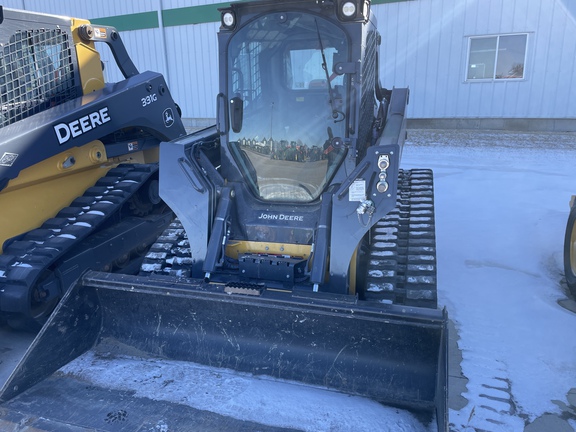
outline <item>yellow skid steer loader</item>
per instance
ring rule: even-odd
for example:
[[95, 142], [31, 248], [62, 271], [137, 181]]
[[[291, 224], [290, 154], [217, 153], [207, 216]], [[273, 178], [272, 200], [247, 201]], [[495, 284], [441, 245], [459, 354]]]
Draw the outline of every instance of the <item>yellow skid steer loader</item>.
[[[171, 221], [172, 215], [158, 195], [158, 146], [161, 141], [168, 141], [185, 135], [185, 130], [163, 76], [157, 73], [138, 71], [128, 55], [117, 31], [113, 27], [95, 26], [84, 20], [0, 8], [0, 316], [14, 328], [38, 330], [73, 281], [88, 268], [107, 271], [138, 271], [142, 255]], [[125, 79], [117, 83], [106, 83], [97, 46], [109, 46]]]

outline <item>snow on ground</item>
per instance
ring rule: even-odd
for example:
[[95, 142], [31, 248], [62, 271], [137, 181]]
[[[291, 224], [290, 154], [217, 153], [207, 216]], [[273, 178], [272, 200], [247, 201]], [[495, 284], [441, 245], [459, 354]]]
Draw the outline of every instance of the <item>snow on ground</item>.
[[[112, 358], [103, 357], [90, 351], [62, 368], [60, 372], [105, 388], [133, 391], [135, 396], [180, 404], [243, 420], [274, 426], [312, 432], [331, 431], [431, 432], [408, 412], [384, 406], [368, 399], [347, 395], [333, 391], [275, 379], [263, 376], [259, 377], [233, 371], [183, 362], [153, 359], [142, 359], [124, 356]], [[170, 418], [161, 420], [170, 428]]]
[[[446, 306], [459, 334], [459, 346], [462, 351], [462, 371], [469, 381], [464, 397], [470, 402], [463, 410], [449, 412], [453, 430], [523, 431], [525, 425], [546, 412], [561, 414], [560, 405], [567, 403], [566, 395], [576, 384], [576, 315], [557, 304], [568, 296], [561, 284], [563, 242], [571, 195], [576, 193], [576, 134], [546, 134], [484, 133], [461, 131], [442, 133], [411, 131], [402, 159], [404, 168], [427, 167], [434, 169], [438, 258], [439, 302]], [[570, 425], [576, 428], [573, 412]]]

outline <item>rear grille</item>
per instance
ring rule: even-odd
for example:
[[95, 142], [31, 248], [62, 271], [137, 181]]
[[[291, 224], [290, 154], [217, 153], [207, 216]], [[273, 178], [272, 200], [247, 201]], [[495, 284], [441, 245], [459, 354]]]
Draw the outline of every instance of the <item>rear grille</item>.
[[72, 56], [74, 48], [71, 44], [69, 34], [60, 29], [38, 29], [34, 30], [19, 30], [10, 35], [2, 38], [5, 43], [0, 44], [0, 91], [1, 99], [0, 127], [4, 127], [37, 113], [75, 98], [79, 96], [75, 66], [75, 60]]

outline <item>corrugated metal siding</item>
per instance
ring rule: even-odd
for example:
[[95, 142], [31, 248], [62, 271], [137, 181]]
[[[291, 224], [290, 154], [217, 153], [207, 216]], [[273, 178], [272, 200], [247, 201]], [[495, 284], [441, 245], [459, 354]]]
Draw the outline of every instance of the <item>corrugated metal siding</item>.
[[[576, 118], [576, 105], [572, 101], [576, 99], [576, 22], [570, 8], [572, 0], [415, 0], [373, 6], [382, 37], [381, 81], [384, 86], [410, 86], [411, 102], [408, 113], [411, 118], [466, 118], [489, 117], [532, 118]], [[133, 60], [140, 70], [157, 70], [165, 75], [174, 96], [182, 108], [185, 117], [210, 118], [215, 117], [215, 97], [218, 91], [216, 34], [218, 23], [203, 24], [121, 32]], [[528, 43], [525, 79], [476, 82], [466, 82], [468, 43], [469, 36], [495, 35], [509, 33], [528, 33]], [[162, 10], [220, 3], [222, 0], [143, 0], [136, 2], [122, 2], [106, 0], [96, 3], [63, 0], [48, 3], [44, 0], [2, 0], [5, 7], [22, 8], [43, 12], [89, 18], [95, 18]], [[112, 80], [121, 79], [117, 72], [107, 70], [107, 77]], [[109, 64], [114, 62], [109, 54], [103, 54], [103, 60]]]
[[[7, 7], [5, 8], [20, 9], [25, 9], [24, 0], [5, 0], [7, 1], [2, 1], [2, 6]], [[34, 10], [36, 9], [27, 8], [30, 10]]]
[[[174, 98], [182, 109], [185, 118], [216, 118], [216, 96], [218, 92], [218, 57], [217, 34], [219, 23], [208, 23], [194, 25], [171, 27], [165, 28], [166, 42], [166, 50], [168, 59], [169, 77], [169, 85]], [[163, 10], [222, 3], [222, 0], [161, 0]]]
[[216, 34], [219, 24], [210, 23], [191, 26], [170, 27], [165, 29], [170, 76], [170, 81], [169, 85], [174, 98], [183, 110], [184, 117], [199, 118], [213, 118], [217, 115], [215, 106], [218, 89], [218, 63]]
[[[410, 118], [502, 117], [519, 118], [576, 118], [576, 104], [570, 103], [576, 96], [576, 70], [574, 66], [576, 54], [576, 27], [573, 19], [562, 3], [548, 0], [421, 0], [381, 5], [374, 7], [383, 39], [382, 81], [384, 85], [409, 86], [411, 90]], [[527, 61], [524, 80], [502, 80], [486, 82], [466, 82], [465, 78], [469, 36], [506, 34], [507, 33], [528, 33]]]
[[541, 59], [534, 69], [539, 74], [534, 76], [534, 80], [542, 84], [540, 92], [542, 103], [542, 116], [560, 117], [562, 112], [568, 117], [576, 117], [576, 105], [574, 101], [576, 97], [576, 89], [573, 84], [576, 74], [574, 67], [574, 59], [576, 55], [576, 33], [574, 24], [563, 8], [557, 7], [546, 10], [542, 10], [540, 20], [554, 24], [545, 29], [543, 28], [537, 41], [535, 49], [535, 57]]

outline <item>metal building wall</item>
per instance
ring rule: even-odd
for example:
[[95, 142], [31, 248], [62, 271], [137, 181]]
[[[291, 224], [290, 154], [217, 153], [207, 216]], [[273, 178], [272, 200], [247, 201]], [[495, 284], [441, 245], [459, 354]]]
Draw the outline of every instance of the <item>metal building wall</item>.
[[216, 33], [220, 24], [211, 23], [192, 26], [171, 27], [166, 29], [167, 50], [169, 61], [170, 78], [169, 83], [173, 96], [182, 108], [185, 117], [198, 118], [214, 118], [216, 114], [216, 96], [218, 92], [218, 62]]
[[[381, 82], [385, 86], [409, 86], [411, 90], [410, 118], [444, 120], [465, 119], [576, 119], [576, 104], [570, 102], [576, 99], [576, 22], [569, 7], [574, 0], [413, 0], [373, 5], [382, 36]], [[187, 118], [215, 118], [215, 96], [218, 90], [216, 33], [219, 23], [209, 23], [162, 27], [162, 10], [201, 6], [221, 2], [217, 0], [144, 0], [128, 2], [105, 0], [96, 3], [65, 0], [50, 3], [43, 0], [2, 0], [4, 6], [93, 19], [154, 11], [158, 14], [158, 27], [142, 30], [122, 31], [121, 35], [135, 63], [140, 70], [155, 70], [164, 74], [175, 97]], [[466, 81], [468, 38], [472, 36], [497, 35], [509, 33], [529, 33], [524, 80]], [[117, 72], [107, 70], [107, 77], [115, 80], [121, 78]], [[103, 59], [109, 64], [112, 57], [104, 55]]]
[[[167, 57], [169, 74], [167, 78], [174, 98], [181, 107], [185, 117], [196, 119], [196, 125], [208, 125], [216, 115], [216, 96], [218, 92], [218, 51], [216, 35], [219, 27], [219, 22], [181, 26], [165, 27], [165, 46]], [[163, 10], [200, 6], [217, 3], [221, 0], [160, 0]]]
[[[570, 102], [576, 97], [576, 25], [573, 18], [560, 0], [420, 0], [382, 5], [374, 8], [383, 37], [381, 69], [383, 85], [411, 86], [410, 116], [414, 118], [560, 118], [576, 118], [576, 104]], [[525, 68], [525, 79], [478, 82], [466, 81], [468, 42], [470, 36], [496, 35], [507, 33], [528, 33], [527, 58]]]

